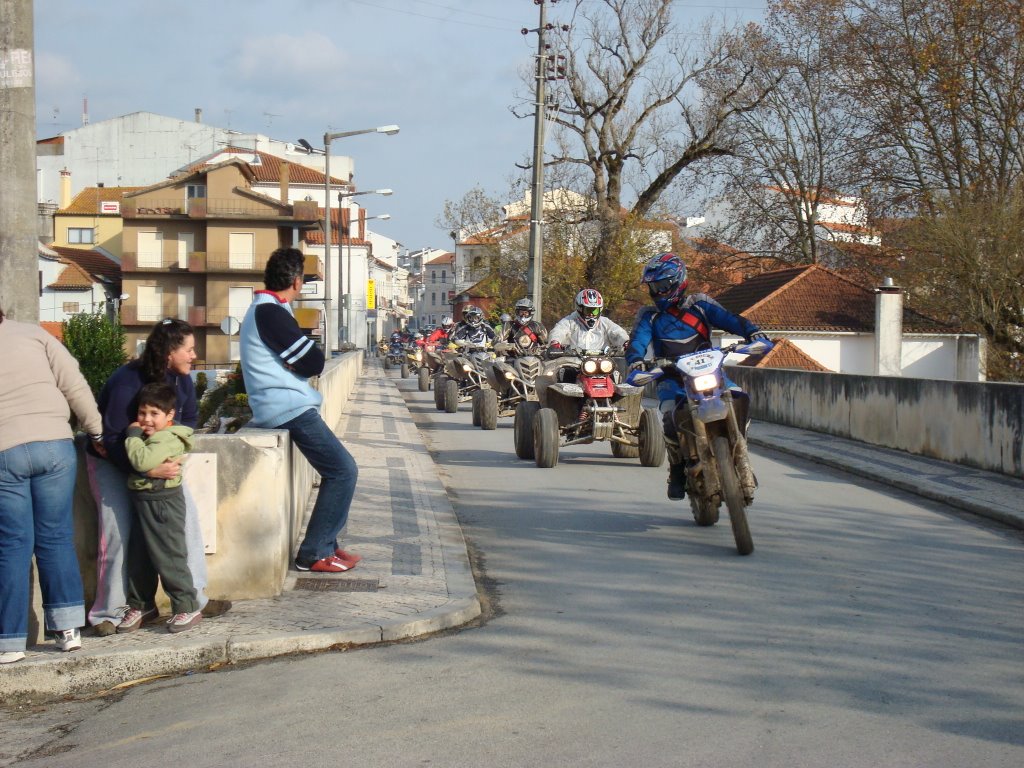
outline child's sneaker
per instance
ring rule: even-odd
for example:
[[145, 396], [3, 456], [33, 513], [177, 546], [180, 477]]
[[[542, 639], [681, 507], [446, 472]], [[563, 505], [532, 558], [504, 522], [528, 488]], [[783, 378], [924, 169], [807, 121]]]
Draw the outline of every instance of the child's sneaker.
[[175, 614], [167, 623], [169, 632], [174, 633], [178, 633], [186, 631], [196, 626], [202, 619], [202, 614], [200, 610], [193, 612], [188, 612]]
[[72, 629], [61, 630], [56, 633], [56, 642], [57, 646], [61, 651], [68, 652], [81, 649], [82, 645], [80, 631], [77, 627]]
[[117, 633], [127, 633], [135, 631], [141, 627], [143, 623], [149, 622], [158, 617], [158, 611], [155, 606], [144, 611], [130, 607], [117, 627]]

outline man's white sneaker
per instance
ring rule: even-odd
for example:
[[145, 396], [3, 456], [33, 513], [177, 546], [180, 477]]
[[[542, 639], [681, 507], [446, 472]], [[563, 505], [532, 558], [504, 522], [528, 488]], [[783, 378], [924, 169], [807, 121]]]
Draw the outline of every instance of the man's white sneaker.
[[10, 664], [21, 660], [25, 658], [25, 652], [4, 652], [0, 654], [0, 664]]
[[61, 651], [67, 652], [80, 649], [82, 646], [80, 630], [77, 627], [72, 629], [58, 631], [56, 635], [56, 642]]

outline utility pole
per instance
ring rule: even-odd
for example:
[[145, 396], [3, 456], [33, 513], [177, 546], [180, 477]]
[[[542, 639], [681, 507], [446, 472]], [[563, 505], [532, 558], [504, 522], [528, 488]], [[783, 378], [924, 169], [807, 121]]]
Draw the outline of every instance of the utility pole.
[[[533, 30], [522, 28], [521, 33], [525, 35], [535, 31], [538, 36], [535, 73], [535, 114], [531, 192], [531, 206], [528, 249], [528, 294], [534, 303], [537, 318], [542, 318], [543, 235], [543, 177], [544, 123], [547, 109], [546, 80], [558, 78], [549, 76], [548, 67], [551, 59], [545, 39], [545, 32], [552, 30], [555, 26], [546, 22], [546, 8], [548, 0], [533, 0], [539, 8], [539, 26]], [[553, 4], [558, 0], [549, 0]], [[564, 78], [564, 66], [561, 73]]]
[[39, 321], [37, 211], [35, 161], [35, 117], [33, 0], [0, 0], [0, 142], [0, 231], [0, 307], [13, 320], [34, 323]]

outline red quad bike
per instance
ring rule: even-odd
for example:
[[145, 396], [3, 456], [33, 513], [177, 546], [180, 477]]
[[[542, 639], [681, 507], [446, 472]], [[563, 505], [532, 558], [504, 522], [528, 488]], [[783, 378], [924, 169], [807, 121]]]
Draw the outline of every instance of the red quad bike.
[[534, 459], [538, 467], [549, 468], [557, 466], [560, 447], [603, 441], [610, 442], [612, 455], [618, 458], [638, 458], [644, 467], [658, 467], [664, 462], [665, 446], [660, 413], [657, 409], [642, 407], [643, 388], [617, 383], [616, 367], [608, 351], [565, 350], [558, 358], [548, 361], [535, 382], [538, 401], [519, 402], [515, 412], [514, 435], [516, 455], [522, 459]]

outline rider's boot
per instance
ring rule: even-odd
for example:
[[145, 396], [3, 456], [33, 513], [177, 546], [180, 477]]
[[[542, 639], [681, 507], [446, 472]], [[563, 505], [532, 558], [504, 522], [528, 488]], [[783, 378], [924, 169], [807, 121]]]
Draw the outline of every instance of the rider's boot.
[[669, 469], [667, 495], [670, 500], [680, 500], [685, 499], [687, 478], [686, 468], [676, 436], [665, 435], [666, 452], [669, 462]]

